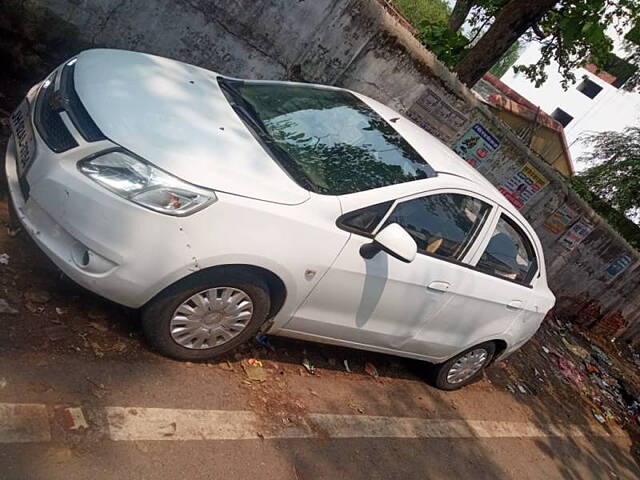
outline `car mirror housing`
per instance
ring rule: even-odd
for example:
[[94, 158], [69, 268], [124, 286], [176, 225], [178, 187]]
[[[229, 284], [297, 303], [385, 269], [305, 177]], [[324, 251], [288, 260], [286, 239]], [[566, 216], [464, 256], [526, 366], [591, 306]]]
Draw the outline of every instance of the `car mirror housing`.
[[410, 263], [415, 259], [417, 252], [417, 246], [414, 240], [411, 236], [403, 227], [396, 223], [393, 223], [381, 229], [374, 238], [374, 242], [362, 246], [360, 250], [361, 255], [366, 259], [372, 258], [381, 250], [398, 259], [406, 263]]

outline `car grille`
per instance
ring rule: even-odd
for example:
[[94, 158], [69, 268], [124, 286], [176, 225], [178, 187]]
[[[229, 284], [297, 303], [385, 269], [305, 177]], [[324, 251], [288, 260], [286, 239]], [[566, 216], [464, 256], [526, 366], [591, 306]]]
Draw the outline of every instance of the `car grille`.
[[34, 119], [34, 123], [39, 134], [50, 149], [58, 153], [68, 150], [78, 145], [59, 115], [59, 111], [54, 110], [53, 106], [54, 98], [56, 94], [54, 90], [57, 72], [54, 72], [45, 82], [40, 89], [35, 106]]
[[[69, 62], [61, 69], [53, 73], [43, 85], [39, 91], [35, 106], [34, 122], [39, 134], [51, 150], [58, 153], [66, 151], [77, 146], [77, 142], [62, 120], [60, 113], [65, 111], [78, 131], [87, 142], [93, 142], [106, 139], [103, 134], [89, 115], [77, 94], [74, 83], [74, 76], [75, 62]], [[55, 86], [58, 74], [60, 76], [59, 89], [55, 91]]]

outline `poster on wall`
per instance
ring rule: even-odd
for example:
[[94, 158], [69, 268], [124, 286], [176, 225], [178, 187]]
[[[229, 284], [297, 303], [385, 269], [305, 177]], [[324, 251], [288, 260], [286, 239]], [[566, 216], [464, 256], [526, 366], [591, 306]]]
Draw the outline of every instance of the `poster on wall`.
[[583, 219], [580, 219], [571, 226], [559, 240], [559, 243], [568, 250], [572, 250], [588, 236], [594, 228], [592, 224]]
[[526, 163], [523, 168], [502, 185], [497, 188], [516, 208], [520, 209], [538, 192], [548, 184], [548, 180], [535, 168], [531, 164]]
[[455, 108], [449, 103], [453, 100], [448, 98], [443, 94], [439, 94], [427, 87], [425, 92], [420, 96], [414, 104], [407, 112], [407, 116], [423, 128], [444, 142], [450, 144], [459, 132], [468, 121], [466, 116]]
[[624, 254], [619, 258], [611, 263], [606, 270], [606, 273], [609, 277], [614, 278], [625, 270], [631, 263], [631, 258], [629, 254]]
[[476, 123], [460, 138], [456, 141], [452, 148], [457, 153], [470, 164], [476, 168], [493, 157], [500, 145], [500, 141], [480, 124]]
[[543, 225], [544, 228], [554, 234], [558, 234], [565, 230], [572, 221], [577, 217], [577, 213], [572, 209], [566, 205], [562, 205], [555, 210], [547, 219]]

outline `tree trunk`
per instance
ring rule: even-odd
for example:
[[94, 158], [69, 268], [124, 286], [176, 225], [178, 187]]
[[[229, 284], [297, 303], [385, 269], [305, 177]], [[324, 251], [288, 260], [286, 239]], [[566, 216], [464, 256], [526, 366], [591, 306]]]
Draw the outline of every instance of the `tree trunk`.
[[464, 23], [472, 7], [475, 3], [475, 0], [457, 0], [450, 16], [448, 24], [451, 31], [455, 32], [459, 30]]
[[500, 11], [494, 22], [489, 29], [461, 60], [454, 69], [461, 81], [471, 87], [496, 63], [515, 41], [542, 18], [559, 0], [539, 0], [532, 2], [517, 0], [510, 0]]

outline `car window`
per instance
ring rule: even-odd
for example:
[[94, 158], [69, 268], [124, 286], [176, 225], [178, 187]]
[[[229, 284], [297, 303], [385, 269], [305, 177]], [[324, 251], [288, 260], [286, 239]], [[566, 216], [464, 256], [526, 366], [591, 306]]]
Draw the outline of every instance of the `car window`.
[[318, 193], [336, 195], [352, 193], [436, 176], [435, 171], [409, 143], [385, 120], [356, 96], [346, 91], [321, 88], [307, 85], [267, 83], [218, 79], [236, 112], [263, 142], [264, 146], [275, 160], [302, 186]]
[[343, 215], [338, 220], [338, 226], [357, 233], [363, 233], [370, 234], [383, 218], [391, 206], [393, 202], [385, 202], [356, 210]]
[[537, 260], [530, 240], [513, 222], [503, 215], [499, 220], [495, 230], [486, 248], [477, 265], [478, 270], [523, 284], [528, 284], [537, 270]]
[[394, 210], [385, 222], [385, 226], [392, 223], [398, 223], [409, 232], [416, 242], [419, 253], [430, 254], [446, 258], [457, 259], [462, 258], [466, 248], [479, 230], [490, 210], [489, 205], [475, 198], [461, 194], [446, 193], [422, 197], [398, 203]]

